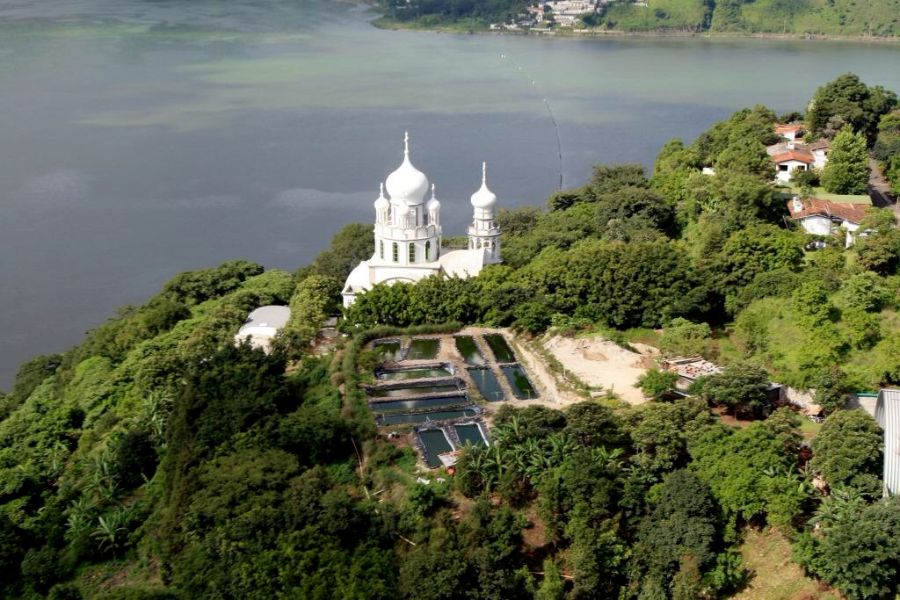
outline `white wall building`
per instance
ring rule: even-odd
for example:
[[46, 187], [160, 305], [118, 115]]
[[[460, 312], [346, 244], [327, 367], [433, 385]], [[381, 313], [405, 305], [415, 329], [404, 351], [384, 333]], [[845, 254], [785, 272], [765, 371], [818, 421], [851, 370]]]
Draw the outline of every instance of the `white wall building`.
[[239, 345], [249, 338], [249, 342], [253, 348], [261, 348], [268, 354], [272, 349], [272, 343], [276, 335], [288, 322], [290, 318], [290, 309], [285, 306], [270, 305], [258, 308], [251, 312], [244, 324], [235, 336], [235, 344]]
[[848, 203], [838, 203], [816, 198], [809, 198], [801, 201], [799, 197], [795, 197], [787, 203], [791, 220], [800, 224], [806, 233], [811, 235], [828, 236], [838, 229], [845, 230], [845, 247], [852, 245], [855, 241], [860, 224], [866, 215], [867, 205]]
[[807, 171], [814, 165], [814, 159], [810, 154], [792, 149], [772, 157], [776, 167], [776, 180], [784, 182], [789, 182], [796, 171]]
[[412, 165], [409, 155], [408, 134], [405, 139], [404, 159], [401, 165], [388, 176], [375, 203], [375, 250], [371, 259], [362, 262], [349, 274], [342, 292], [344, 307], [350, 306], [358, 295], [380, 283], [415, 282], [432, 275], [456, 276], [465, 278], [477, 275], [486, 264], [500, 262], [500, 231], [494, 219], [497, 197], [486, 186], [486, 165], [482, 165], [482, 187], [471, 196], [471, 203], [474, 209], [473, 220], [468, 229], [468, 249], [441, 253], [442, 230], [440, 222], [440, 203], [431, 184], [431, 198], [425, 203], [425, 196], [429, 188], [427, 176]]

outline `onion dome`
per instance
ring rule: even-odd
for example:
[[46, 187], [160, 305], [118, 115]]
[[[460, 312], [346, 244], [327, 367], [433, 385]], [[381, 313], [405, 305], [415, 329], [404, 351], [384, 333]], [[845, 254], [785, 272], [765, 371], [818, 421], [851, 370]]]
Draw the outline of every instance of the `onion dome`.
[[405, 146], [404, 159], [401, 165], [386, 178], [386, 186], [388, 193], [393, 201], [402, 201], [409, 205], [417, 205], [422, 203], [429, 186], [429, 182], [426, 176], [412, 165], [409, 158], [409, 137], [407, 132], [404, 141]]
[[431, 198], [427, 204], [426, 208], [430, 212], [434, 212], [440, 209], [440, 202], [436, 199], [435, 194], [435, 187], [433, 183], [431, 187], [432, 194]]
[[375, 211], [382, 210], [388, 210], [390, 206], [389, 202], [386, 198], [384, 194], [384, 184], [382, 183], [380, 187], [380, 194], [378, 198], [374, 203]]
[[470, 200], [473, 207], [483, 209], [492, 208], [495, 204], [497, 200], [497, 196], [489, 190], [486, 184], [486, 163], [483, 163], [483, 174], [481, 188], [472, 195]]

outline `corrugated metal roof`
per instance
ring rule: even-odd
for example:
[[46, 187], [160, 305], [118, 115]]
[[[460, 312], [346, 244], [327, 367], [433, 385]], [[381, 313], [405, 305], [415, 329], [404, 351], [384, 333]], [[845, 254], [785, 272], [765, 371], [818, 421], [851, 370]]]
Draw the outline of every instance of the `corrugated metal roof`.
[[876, 408], [875, 417], [884, 432], [884, 465], [883, 478], [885, 495], [895, 495], [900, 493], [900, 390], [892, 389], [884, 389], [879, 392]]

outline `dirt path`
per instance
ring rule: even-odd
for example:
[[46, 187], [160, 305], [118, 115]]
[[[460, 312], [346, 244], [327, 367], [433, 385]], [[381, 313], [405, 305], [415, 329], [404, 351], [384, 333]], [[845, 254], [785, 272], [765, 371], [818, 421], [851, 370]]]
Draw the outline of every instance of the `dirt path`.
[[893, 207], [894, 211], [900, 216], [900, 205], [896, 204], [891, 194], [890, 184], [883, 174], [879, 163], [870, 157], [869, 162], [870, 169], [869, 190], [874, 206], [883, 208], [888, 207]]

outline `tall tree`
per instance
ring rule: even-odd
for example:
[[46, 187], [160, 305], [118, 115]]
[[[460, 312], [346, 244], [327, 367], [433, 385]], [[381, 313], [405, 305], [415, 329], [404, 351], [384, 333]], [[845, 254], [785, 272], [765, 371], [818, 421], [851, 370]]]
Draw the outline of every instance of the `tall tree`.
[[830, 137], [846, 125], [863, 134], [868, 142], [874, 142], [880, 117], [894, 108], [897, 104], [897, 95], [878, 86], [869, 87], [854, 74], [848, 73], [840, 76], [831, 82], [817, 89], [810, 102], [807, 113], [807, 124], [813, 134]]
[[814, 456], [809, 466], [818, 473], [833, 487], [848, 486], [864, 493], [877, 494], [881, 492], [880, 476], [882, 467], [883, 434], [874, 419], [861, 410], [838, 410], [827, 418], [820, 432], [812, 441]]
[[821, 183], [827, 192], [841, 194], [863, 194], [867, 192], [869, 175], [868, 156], [865, 137], [860, 133], [854, 133], [849, 126], [845, 126], [835, 137], [832, 143], [827, 163], [821, 175]]

